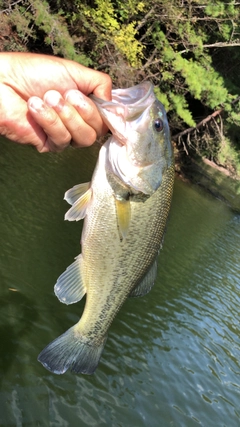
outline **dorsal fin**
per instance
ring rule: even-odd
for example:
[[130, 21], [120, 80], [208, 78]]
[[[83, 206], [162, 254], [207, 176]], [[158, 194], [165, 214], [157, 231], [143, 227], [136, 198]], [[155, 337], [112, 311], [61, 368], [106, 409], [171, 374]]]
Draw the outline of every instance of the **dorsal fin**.
[[154, 284], [156, 278], [157, 272], [157, 259], [155, 259], [153, 263], [139, 284], [133, 290], [129, 295], [131, 297], [136, 297], [143, 296], [150, 292]]

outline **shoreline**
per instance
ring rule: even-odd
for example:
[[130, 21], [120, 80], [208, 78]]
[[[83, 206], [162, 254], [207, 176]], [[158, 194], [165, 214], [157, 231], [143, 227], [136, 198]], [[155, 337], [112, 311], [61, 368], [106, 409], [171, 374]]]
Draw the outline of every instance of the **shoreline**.
[[194, 159], [188, 156], [184, 159], [180, 159], [180, 155], [176, 151], [175, 156], [175, 171], [178, 177], [184, 181], [199, 186], [212, 195], [227, 204], [232, 210], [238, 214], [240, 214], [240, 178], [232, 177], [231, 173], [226, 168], [219, 166], [212, 161], [204, 158], [203, 159], [199, 157]]

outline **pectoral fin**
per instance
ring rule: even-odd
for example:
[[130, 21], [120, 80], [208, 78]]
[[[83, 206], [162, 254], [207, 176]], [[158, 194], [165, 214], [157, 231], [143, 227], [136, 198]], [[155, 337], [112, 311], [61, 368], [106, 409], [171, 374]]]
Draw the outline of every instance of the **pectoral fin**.
[[129, 228], [131, 216], [131, 208], [130, 201], [123, 198], [117, 198], [115, 199], [116, 205], [116, 209], [120, 238], [121, 240], [126, 238]]
[[[70, 221], [77, 221], [82, 219], [86, 216], [87, 209], [91, 200], [92, 192], [91, 188], [89, 188], [81, 197], [76, 200], [70, 209], [66, 212], [65, 217], [64, 219]], [[74, 198], [70, 199], [73, 200], [73, 199]]]
[[91, 183], [89, 182], [85, 182], [87, 183], [83, 183], [76, 185], [72, 188], [65, 192], [64, 199], [65, 200], [71, 205], [72, 205], [89, 190]]
[[80, 254], [76, 259], [60, 276], [55, 284], [54, 291], [59, 300], [68, 305], [80, 301], [86, 292], [86, 288], [84, 285], [81, 272], [82, 268], [82, 257]]
[[142, 280], [137, 287], [133, 289], [133, 291], [128, 295], [131, 297], [137, 297], [147, 295], [145, 294], [149, 293], [153, 286], [156, 278], [157, 272], [157, 259], [155, 259], [155, 260], [150, 268], [145, 275]]

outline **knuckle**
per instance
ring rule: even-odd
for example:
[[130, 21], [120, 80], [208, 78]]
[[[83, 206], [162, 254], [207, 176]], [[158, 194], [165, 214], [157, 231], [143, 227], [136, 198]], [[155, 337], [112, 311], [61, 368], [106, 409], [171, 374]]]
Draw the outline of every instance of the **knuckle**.
[[96, 112], [95, 108], [96, 108], [94, 104], [93, 104], [91, 100], [87, 100], [89, 101], [87, 102], [84, 109], [82, 110], [81, 115], [84, 121], [86, 122], [91, 121], [94, 116], [95, 112]]
[[112, 86], [112, 81], [111, 77], [107, 74], [106, 73], [102, 73], [104, 77], [105, 81], [105, 85], [108, 86], [112, 87], [110, 86]]
[[56, 141], [55, 138], [48, 136], [46, 141], [45, 143], [45, 147], [48, 147], [47, 151], [57, 152], [61, 152], [62, 151], [69, 146], [69, 145], [71, 141], [71, 137], [64, 140], [65, 139], [61, 139], [61, 141]]
[[79, 127], [73, 138], [74, 144], [74, 146], [84, 146], [86, 147], [92, 145], [96, 140], [97, 136], [96, 131], [92, 128], [90, 128], [85, 132], [84, 133], [82, 127]]
[[97, 135], [96, 131], [92, 128], [90, 128], [88, 136], [88, 141], [89, 145], [92, 145], [95, 141], [97, 139]]
[[66, 146], [70, 144], [72, 138], [70, 134], [68, 133], [64, 136], [66, 137], [61, 137], [61, 145], [66, 145]]

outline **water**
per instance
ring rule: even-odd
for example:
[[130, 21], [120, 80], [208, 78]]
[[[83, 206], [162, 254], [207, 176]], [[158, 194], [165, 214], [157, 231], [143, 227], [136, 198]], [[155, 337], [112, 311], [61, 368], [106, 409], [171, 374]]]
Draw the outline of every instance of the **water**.
[[30, 147], [22, 147], [1, 139], [0, 146], [0, 306], [0, 426], [139, 426], [217, 426], [236, 427], [240, 425], [240, 341], [239, 322], [240, 300], [240, 218], [221, 202], [193, 187], [176, 181], [172, 208], [163, 249], [160, 254], [157, 283], [149, 294], [142, 298], [127, 300], [110, 328], [108, 340], [99, 366], [94, 376], [74, 375], [70, 373], [58, 376], [48, 373], [37, 360], [37, 356], [44, 346], [75, 323], [80, 317], [84, 302], [70, 306], [62, 305], [53, 294], [53, 286], [57, 278], [78, 253], [81, 224], [64, 222], [63, 217], [68, 205], [62, 200], [64, 191], [77, 183], [89, 180], [97, 153], [96, 148], [77, 150], [70, 149], [59, 155], [40, 155]]

